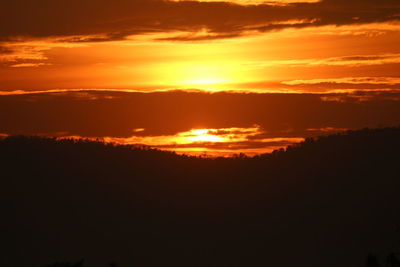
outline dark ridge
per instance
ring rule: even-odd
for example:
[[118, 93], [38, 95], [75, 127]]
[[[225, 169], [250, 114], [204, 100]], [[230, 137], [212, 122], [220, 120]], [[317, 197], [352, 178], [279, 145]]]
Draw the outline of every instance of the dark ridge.
[[3, 246], [0, 267], [40, 267], [56, 262], [76, 262], [88, 267], [105, 266], [110, 262], [116, 262], [120, 266], [269, 266], [278, 267], [309, 266], [313, 267], [364, 266], [368, 254], [367, 262], [383, 263], [384, 257], [399, 250], [400, 202], [400, 127], [378, 129], [366, 129], [311, 139], [283, 150], [250, 158], [245, 157], [225, 158], [195, 158], [152, 149], [114, 145], [82, 140], [60, 140], [38, 137], [11, 136], [0, 140], [1, 241]]

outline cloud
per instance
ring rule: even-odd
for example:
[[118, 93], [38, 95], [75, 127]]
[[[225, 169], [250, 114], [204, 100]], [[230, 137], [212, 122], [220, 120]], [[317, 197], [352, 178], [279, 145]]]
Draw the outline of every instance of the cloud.
[[[134, 144], [147, 145], [157, 147], [171, 147], [169, 146], [178, 147], [205, 146], [210, 146], [211, 144], [222, 143], [236, 143], [248, 141], [249, 137], [260, 136], [263, 132], [259, 126], [254, 126], [245, 128], [235, 127], [215, 129], [192, 129], [188, 131], [180, 132], [173, 135], [166, 135], [152, 136], [146, 135], [144, 127], [139, 131], [133, 130], [136, 134], [126, 138], [108, 137], [103, 137], [103, 141], [124, 144]], [[143, 132], [142, 135], [137, 135], [138, 132]]]
[[328, 58], [319, 62], [317, 61], [311, 64], [318, 64], [346, 66], [355, 66], [370, 65], [393, 64], [400, 63], [400, 54], [385, 54], [381, 55], [366, 55], [348, 56]]
[[274, 138], [256, 141], [229, 142], [223, 143], [208, 143], [198, 144], [176, 145], [156, 146], [154, 147], [159, 149], [175, 151], [180, 154], [199, 155], [204, 154], [214, 156], [230, 156], [241, 153], [245, 154], [249, 156], [266, 153], [270, 153], [275, 150], [278, 150], [297, 143], [304, 141], [304, 138], [299, 137], [297, 138]]
[[[314, 26], [358, 24], [395, 21], [400, 19], [400, 4], [398, 0], [383, 0], [379, 1], [371, 0], [324, 0], [320, 2], [302, 3], [291, 3], [283, 5], [266, 4], [254, 5], [241, 5], [228, 2], [165, 1], [159, 0], [117, 0], [113, 1], [99, 0], [64, 0], [54, 1], [40, 0], [36, 1], [20, 0], [4, 0], [1, 8], [0, 25], [8, 25], [0, 28], [0, 40], [7, 41], [25, 36], [38, 37], [87, 36], [83, 38], [76, 37], [69, 40], [73, 42], [117, 40], [123, 39], [130, 35], [170, 31], [180, 31], [195, 32], [205, 28], [216, 37], [235, 36], [250, 30], [261, 32], [279, 30], [290, 27], [299, 28]], [[299, 21], [295, 23], [286, 23], [291, 21]]]
[[26, 67], [38, 67], [40, 66], [51, 65], [47, 63], [19, 63], [17, 64], [13, 64], [9, 66], [12, 67], [17, 68]]
[[[351, 1], [345, 2], [328, 0], [319, 2], [291, 3], [283, 5], [262, 4], [245, 6], [227, 2], [206, 2], [184, 1], [176, 2], [156, 0], [118, 0], [110, 2], [89, 0], [75, 1], [60, 1], [54, 2], [41, 0], [31, 3], [26, 0], [11, 1], [7, 0], [3, 3], [0, 18], [0, 25], [8, 25], [0, 28], [0, 66], [46, 66], [40, 63], [51, 64], [54, 56], [52, 49], [90, 46], [97, 42], [128, 40], [124, 43], [137, 44], [163, 42], [198, 42], [247, 36], [258, 37], [265, 32], [269, 33], [261, 38], [274, 38], [282, 36], [309, 35], [376, 35], [399, 31], [400, 27], [399, 21], [400, 5], [397, 1], [387, 0], [374, 3], [367, 1]], [[279, 60], [248, 62], [247, 67], [259, 68], [286, 65], [294, 67], [327, 65], [332, 66], [360, 66], [400, 62], [398, 53], [385, 55], [354, 55], [346, 57], [335, 57], [323, 59]], [[336, 12], [337, 21], [333, 22], [327, 18]], [[351, 14], [356, 16], [346, 22], [345, 17], [350, 16], [349, 12], [362, 14]], [[365, 16], [371, 19], [360, 19]]]
[[0, 42], [0, 66], [2, 65], [10, 67], [34, 67], [48, 65], [52, 63], [47, 62], [49, 59], [45, 53], [54, 48], [64, 48], [81, 47], [85, 45], [77, 42], [68, 43], [65, 38], [41, 38], [37, 39], [18, 37], [14, 41]]
[[302, 59], [294, 60], [275, 60], [258, 62], [256, 61], [246, 63], [247, 66], [251, 66], [257, 68], [271, 67], [279, 65], [286, 65], [292, 67], [300, 67], [327, 66], [342, 66], [355, 67], [376, 65], [391, 64], [400, 64], [400, 54], [395, 54], [369, 55], [356, 55], [339, 57], [319, 58]]
[[2, 55], [6, 55], [14, 53], [12, 52], [14, 51], [6, 47], [0, 46], [0, 56]]
[[400, 90], [380, 89], [382, 90], [357, 90], [351, 91], [347, 93], [339, 93], [327, 94], [320, 97], [322, 101], [327, 102], [353, 103], [362, 103], [369, 102], [373, 105], [382, 101], [387, 103], [389, 109], [392, 108], [392, 105], [397, 105], [400, 100]]
[[[147, 146], [164, 150], [172, 150], [180, 153], [194, 155], [200, 154], [205, 152], [209, 155], [220, 156], [227, 156], [239, 152], [252, 155], [270, 152], [277, 149], [284, 148], [295, 143], [301, 142], [305, 139], [301, 137], [289, 137], [264, 138], [264, 132], [259, 126], [255, 126], [245, 128], [235, 127], [216, 129], [193, 129], [173, 135], [149, 136], [143, 136], [135, 135], [124, 138], [111, 137], [95, 138], [88, 138], [94, 140], [100, 140], [107, 143], [140, 146]], [[66, 135], [59, 138], [83, 139], [81, 136], [70, 136]]]
[[305, 129], [310, 132], [328, 133], [339, 132], [347, 131], [350, 129], [344, 128], [327, 127], [324, 127], [320, 128], [313, 128]]
[[[400, 93], [388, 91], [378, 92], [355, 92], [348, 94], [263, 94], [215, 93], [161, 92], [146, 93], [106, 91], [88, 91], [80, 91], [9, 95], [0, 96], [0, 132], [8, 134], [31, 134], [67, 132], [71, 135], [86, 137], [112, 137], [117, 138], [175, 136], [186, 132], [190, 129], [214, 129], [206, 133], [215, 136], [236, 141], [256, 141], [280, 137], [290, 138], [314, 136], [315, 132], [306, 131], [309, 129], [320, 129], [325, 127], [354, 129], [356, 128], [399, 125], [400, 121]], [[187, 132], [182, 138], [190, 138]], [[145, 129], [136, 132], [132, 129]]]
[[233, 38], [241, 36], [242, 35], [238, 32], [228, 33], [211, 33], [204, 30], [203, 30], [196, 32], [192, 32], [180, 34], [173, 33], [173, 35], [172, 36], [164, 37], [154, 38], [155, 41], [189, 41], [191, 42], [196, 41], [202, 41], [213, 40], [222, 39]]
[[321, 79], [299, 80], [282, 81], [281, 84], [285, 86], [289, 89], [302, 92], [325, 93], [349, 93], [347, 94], [355, 93], [362, 91], [369, 92], [369, 94], [391, 91], [392, 92], [400, 92], [400, 77], [344, 77], [342, 78], [327, 78]]
[[347, 84], [373, 84], [384, 85], [382, 84], [389, 85], [396, 85], [400, 84], [400, 77], [344, 77], [342, 78], [338, 78], [326, 79], [328, 78], [321, 79], [299, 80], [286, 81], [282, 82], [282, 84], [291, 85], [305, 85], [322, 84], [326, 83]]

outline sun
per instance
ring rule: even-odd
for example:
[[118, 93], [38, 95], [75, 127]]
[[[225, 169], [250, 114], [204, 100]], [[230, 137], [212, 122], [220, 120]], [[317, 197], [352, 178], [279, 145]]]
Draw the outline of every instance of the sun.
[[190, 66], [186, 66], [181, 72], [182, 75], [180, 75], [177, 77], [177, 83], [183, 85], [190, 86], [194, 86], [198, 88], [203, 88], [204, 86], [217, 85], [225, 84], [230, 82], [232, 75], [229, 70], [227, 66], [216, 65], [210, 64], [195, 64]]
[[182, 63], [171, 64], [168, 68], [160, 69], [160, 78], [164, 83], [176, 88], [193, 89], [212, 89], [216, 88], [223, 89], [228, 85], [237, 81], [239, 77], [235, 69], [227, 63], [221, 62], [216, 63], [214, 62], [188, 62]]
[[181, 83], [183, 84], [192, 85], [211, 85], [222, 84], [228, 82], [228, 79], [226, 79], [215, 77], [209, 77], [205, 76], [207, 77], [200, 77], [189, 80], [185, 80]]
[[194, 129], [196, 130], [192, 130], [187, 134], [186, 139], [189, 142], [222, 142], [226, 141], [224, 138], [219, 136], [212, 133], [213, 131], [210, 129]]

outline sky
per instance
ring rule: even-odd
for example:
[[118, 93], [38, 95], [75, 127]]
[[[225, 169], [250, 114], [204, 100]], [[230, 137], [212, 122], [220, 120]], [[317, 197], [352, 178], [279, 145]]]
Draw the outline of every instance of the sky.
[[54, 136], [61, 138], [89, 138], [125, 144], [141, 144], [163, 149], [193, 154], [228, 155], [243, 153], [250, 155], [268, 152], [300, 141], [308, 137], [367, 127], [400, 126], [400, 2], [396, 0], [297, 0], [263, 1], [251, 0], [215, 1], [121, 0], [37, 0], [3, 0], [0, 17], [0, 39], [0, 136], [15, 134]]

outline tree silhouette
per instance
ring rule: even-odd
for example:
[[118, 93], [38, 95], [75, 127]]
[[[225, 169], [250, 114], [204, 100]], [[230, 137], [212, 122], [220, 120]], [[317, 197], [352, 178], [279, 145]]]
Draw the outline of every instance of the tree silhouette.
[[[400, 127], [379, 129], [367, 129], [308, 139], [288, 149], [253, 157], [212, 158], [190, 157], [148, 148], [107, 144], [85, 140], [58, 140], [54, 138], [12, 136], [0, 140], [0, 192], [2, 242], [9, 245], [4, 257], [0, 257], [0, 266], [14, 267], [39, 266], [44, 262], [51, 262], [54, 257], [66, 258], [70, 255], [82, 255], [89, 259], [84, 267], [97, 267], [96, 263], [106, 262], [111, 255], [118, 255], [118, 263], [124, 266], [169, 266], [182, 267], [191, 266], [195, 257], [197, 266], [270, 266], [279, 267], [302, 266], [319, 267], [322, 261], [329, 267], [347, 265], [356, 267], [369, 251], [385, 251], [395, 237], [382, 237], [390, 222], [400, 222], [400, 184], [398, 164], [400, 145]], [[78, 267], [84, 263], [63, 262], [47, 266], [56, 267]], [[371, 254], [365, 266], [379, 266], [379, 261]], [[394, 254], [387, 261], [389, 267], [396, 267], [397, 259]], [[346, 254], [339, 251], [352, 251]]]

